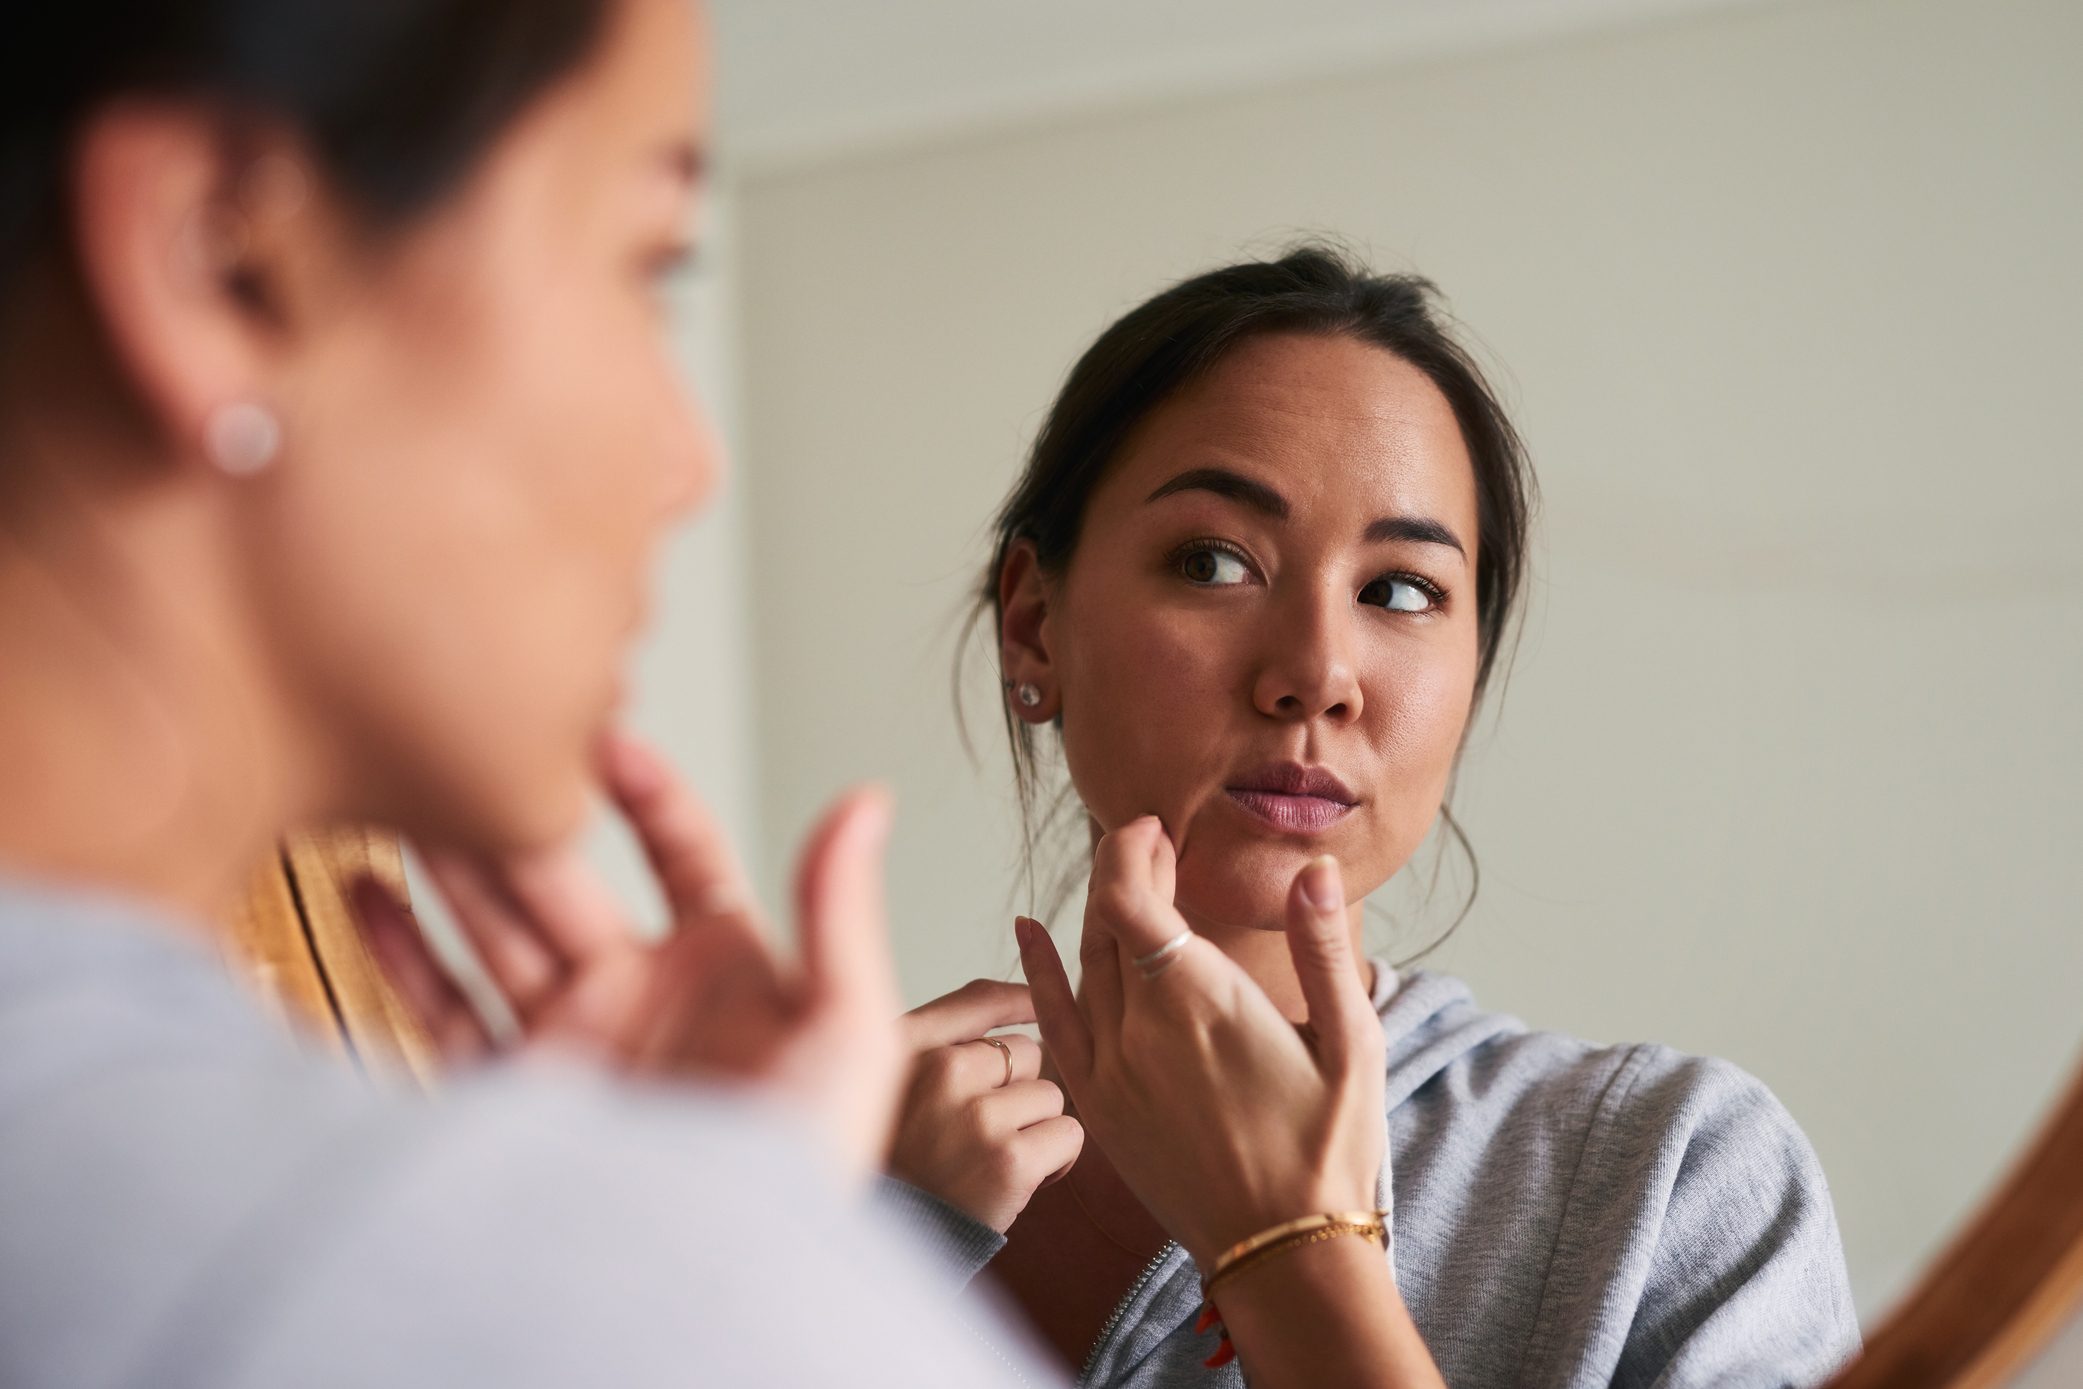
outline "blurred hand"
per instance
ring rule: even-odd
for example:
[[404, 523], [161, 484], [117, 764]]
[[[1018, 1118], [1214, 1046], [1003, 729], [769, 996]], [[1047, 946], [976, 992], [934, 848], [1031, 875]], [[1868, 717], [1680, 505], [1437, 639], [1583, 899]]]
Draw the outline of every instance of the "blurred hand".
[[890, 1162], [890, 1172], [1004, 1234], [1037, 1190], [1067, 1173], [1082, 1149], [1083, 1129], [1076, 1119], [1066, 1116], [1063, 1091], [1040, 1076], [1041, 1050], [1031, 1038], [1017, 1033], [993, 1039], [1007, 1050], [980, 1039], [991, 1029], [1035, 1020], [1027, 986], [980, 979], [905, 1014], [900, 1028], [913, 1058], [910, 1083], [899, 1116]]
[[1304, 867], [1289, 890], [1286, 933], [1309, 1016], [1299, 1028], [1284, 1017], [1249, 976], [1209, 941], [1191, 933], [1150, 978], [1134, 964], [1190, 929], [1173, 905], [1176, 854], [1159, 821], [1148, 816], [1105, 835], [1097, 846], [1081, 946], [1082, 990], [1074, 995], [1055, 947], [1039, 924], [1022, 919], [1016, 928], [1043, 1039], [1081, 1119], [1145, 1207], [1205, 1267], [1229, 1245], [1281, 1222], [1311, 1213], [1373, 1209], [1384, 1140], [1385, 1044], [1378, 1019], [1361, 983], [1337, 864], [1326, 857]]
[[[518, 1018], [526, 1043], [580, 1051], [631, 1073], [751, 1084], [805, 1113], [856, 1181], [882, 1166], [908, 1057], [893, 1021], [900, 1004], [883, 908], [882, 861], [891, 815], [887, 793], [871, 788], [849, 792], [827, 811], [801, 853], [795, 881], [801, 960], [793, 965], [774, 953], [763, 933], [741, 870], [719, 828], [688, 786], [649, 748], [619, 732], [607, 740], [602, 756], [604, 788], [642, 845], [673, 916], [670, 934], [656, 945], [638, 939], [620, 906], [574, 847], [495, 859], [470, 858], [428, 846], [421, 856], [459, 925]], [[407, 911], [372, 879], [356, 884], [356, 904], [377, 960], [448, 1060], [461, 1061], [493, 1049], [478, 1016], [438, 962]]]

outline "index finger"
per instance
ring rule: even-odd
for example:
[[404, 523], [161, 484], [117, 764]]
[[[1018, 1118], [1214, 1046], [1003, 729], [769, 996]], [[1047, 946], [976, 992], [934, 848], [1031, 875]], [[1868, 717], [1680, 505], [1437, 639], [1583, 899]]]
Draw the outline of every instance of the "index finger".
[[743, 870], [715, 818], [687, 784], [654, 749], [628, 733], [619, 730], [609, 733], [604, 746], [603, 771], [607, 794], [632, 827], [676, 919], [716, 915], [750, 909], [751, 896]]
[[1029, 986], [999, 980], [977, 979], [946, 995], [915, 1008], [904, 1015], [903, 1024], [907, 1041], [915, 1050], [948, 1045], [977, 1038], [998, 1027], [1036, 1022], [1034, 1004]]
[[1170, 842], [1162, 824], [1155, 816], [1145, 816], [1103, 836], [1095, 848], [1087, 915], [1089, 945], [1095, 928], [1102, 928], [1120, 949], [1125, 965], [1147, 956], [1177, 937], [1186, 924], [1173, 906], [1173, 859]]

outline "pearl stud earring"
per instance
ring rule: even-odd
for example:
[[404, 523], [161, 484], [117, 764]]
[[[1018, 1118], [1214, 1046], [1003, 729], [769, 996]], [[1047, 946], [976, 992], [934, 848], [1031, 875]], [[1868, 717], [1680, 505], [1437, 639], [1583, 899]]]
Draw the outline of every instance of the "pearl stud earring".
[[275, 415], [265, 407], [251, 401], [240, 401], [219, 407], [210, 414], [205, 427], [205, 446], [212, 463], [223, 472], [234, 477], [248, 477], [266, 469], [279, 454], [282, 438], [281, 426]]
[[1008, 686], [1012, 691], [1016, 700], [1024, 707], [1032, 709], [1041, 703], [1042, 693], [1039, 687], [1030, 682], [1019, 682]]

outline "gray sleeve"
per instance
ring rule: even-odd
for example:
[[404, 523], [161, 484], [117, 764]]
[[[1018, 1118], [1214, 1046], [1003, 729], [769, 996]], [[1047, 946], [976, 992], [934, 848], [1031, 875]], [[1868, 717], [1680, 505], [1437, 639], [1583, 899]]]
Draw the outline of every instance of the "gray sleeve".
[[1636, 1132], [1611, 1136], [1657, 1152], [1657, 1159], [1642, 1166], [1643, 1195], [1663, 1197], [1638, 1207], [1647, 1255], [1641, 1287], [1614, 1375], [1615, 1385], [1684, 1389], [1694, 1386], [1806, 1386], [1821, 1383], [1857, 1351], [1860, 1341], [1841, 1241], [1824, 1175], [1809, 1143], [1787, 1111], [1762, 1083], [1727, 1063], [1686, 1058], [1682, 1066], [1643, 1078], [1628, 1106]]
[[621, 1386], [997, 1386], [1055, 1383], [984, 1305], [956, 1305], [937, 1293], [931, 1268], [827, 1191], [828, 1178], [770, 1115], [634, 1109], [612, 1091], [590, 1091], [544, 1104], [531, 1086], [517, 1101], [496, 1094], [464, 1103], [460, 1122], [446, 1116], [360, 1183], [362, 1195], [302, 1247], [284, 1279], [238, 1309], [215, 1345], [191, 1345], [184, 1364], [222, 1367], [192, 1382], [234, 1386], [497, 1385], [510, 1389], [606, 1384]]
[[884, 1219], [906, 1231], [910, 1238], [953, 1278], [957, 1289], [969, 1283], [1008, 1242], [1005, 1235], [929, 1192], [886, 1173], [875, 1180], [873, 1203]]
[[194, 1389], [346, 1389], [350, 1386], [655, 1389], [695, 1385], [976, 1389], [1060, 1384], [1027, 1333], [986, 1300], [948, 1297], [940, 1269], [837, 1188], [792, 1118], [741, 1095], [605, 1083], [589, 1075], [508, 1066], [450, 1085], [435, 1104], [367, 1095], [327, 1066], [201, 1063], [189, 1055], [165, 1066], [131, 1063], [10, 1109], [0, 1083], [0, 1269], [13, 1275], [0, 1305], [0, 1382]]

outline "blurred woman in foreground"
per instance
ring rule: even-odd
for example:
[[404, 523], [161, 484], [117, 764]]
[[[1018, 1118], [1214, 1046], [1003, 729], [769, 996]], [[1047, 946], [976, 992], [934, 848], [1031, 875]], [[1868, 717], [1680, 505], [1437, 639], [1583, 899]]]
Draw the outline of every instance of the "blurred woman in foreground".
[[[666, 356], [656, 282], [680, 258], [700, 178], [706, 42], [687, 0], [203, 0], [61, 6], [0, 65], [0, 1126], [0, 1380], [10, 1385], [760, 1383], [997, 1384], [1011, 1379], [843, 1200], [885, 1150], [901, 1062], [878, 879], [887, 802], [871, 790], [840, 802], [804, 854], [799, 968], [768, 955], [712, 828], [668, 769], [611, 728], [621, 661], [643, 615], [649, 557], [665, 528], [712, 492], [715, 453]], [[658, 1078], [642, 1088], [572, 1064], [490, 1067], [431, 1105], [381, 1092], [300, 1053], [232, 989], [206, 939], [257, 859], [291, 826], [341, 819], [389, 823], [436, 848], [451, 886], [561, 902], [589, 938], [526, 937], [531, 1025]], [[641, 950], [559, 850], [600, 782], [644, 839], [679, 919], [670, 945]], [[371, 898], [381, 945], [402, 923]]]

